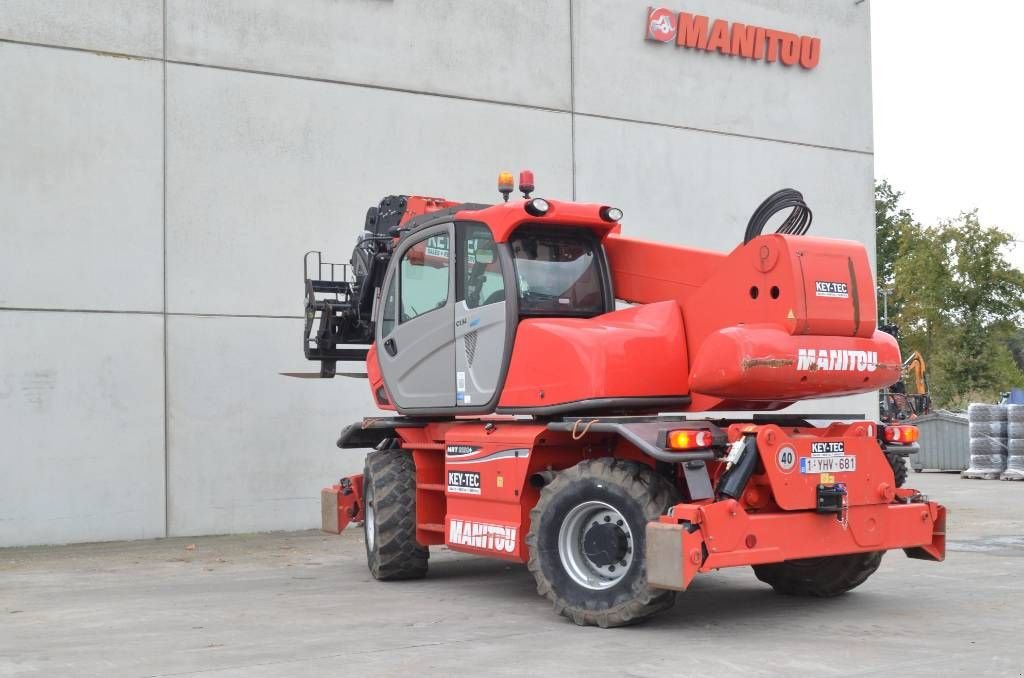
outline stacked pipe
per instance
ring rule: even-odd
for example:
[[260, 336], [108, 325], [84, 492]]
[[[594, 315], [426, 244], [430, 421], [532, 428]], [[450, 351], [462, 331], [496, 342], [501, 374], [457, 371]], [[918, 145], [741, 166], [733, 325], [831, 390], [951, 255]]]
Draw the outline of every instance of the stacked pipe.
[[1000, 475], [1002, 480], [1024, 480], [1024, 405], [1018, 404], [1012, 404], [1006, 406], [1008, 424], [1007, 428], [1008, 434], [1007, 448], [1008, 454], [1006, 470]]
[[970, 459], [970, 467], [961, 474], [963, 478], [986, 479], [998, 479], [1007, 468], [1007, 410], [1005, 406], [977, 403], [971, 403], [968, 408]]

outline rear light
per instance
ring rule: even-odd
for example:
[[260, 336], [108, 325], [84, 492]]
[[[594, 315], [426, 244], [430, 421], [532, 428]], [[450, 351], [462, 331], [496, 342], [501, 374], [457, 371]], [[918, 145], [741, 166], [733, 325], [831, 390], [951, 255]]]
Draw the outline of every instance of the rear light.
[[913, 443], [919, 441], [919, 431], [916, 426], [908, 425], [893, 425], [885, 427], [883, 436], [886, 442], [905, 444]]
[[666, 446], [668, 449], [681, 450], [691, 450], [711, 447], [713, 443], [713, 436], [710, 430], [694, 429], [682, 429], [668, 432], [666, 439]]
[[541, 198], [534, 198], [525, 203], [524, 207], [527, 213], [533, 216], [538, 217], [546, 215], [550, 208], [549, 202]]

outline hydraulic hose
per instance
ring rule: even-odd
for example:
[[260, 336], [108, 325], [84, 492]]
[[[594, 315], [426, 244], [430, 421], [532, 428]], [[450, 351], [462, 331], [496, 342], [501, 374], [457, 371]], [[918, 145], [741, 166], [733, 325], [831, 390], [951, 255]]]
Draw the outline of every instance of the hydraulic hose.
[[769, 219], [778, 212], [788, 208], [793, 209], [775, 233], [794, 235], [806, 235], [814, 218], [812, 212], [805, 202], [801, 193], [795, 189], [785, 188], [772, 194], [761, 203], [751, 216], [747, 225], [743, 242], [744, 244], [761, 234]]

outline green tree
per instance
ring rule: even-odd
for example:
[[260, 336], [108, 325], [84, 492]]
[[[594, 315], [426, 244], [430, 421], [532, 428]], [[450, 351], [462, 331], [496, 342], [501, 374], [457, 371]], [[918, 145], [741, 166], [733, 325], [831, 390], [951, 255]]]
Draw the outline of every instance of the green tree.
[[901, 207], [900, 202], [903, 194], [890, 185], [888, 181], [882, 180], [875, 185], [876, 250], [876, 279], [879, 287], [891, 288], [894, 283], [894, 267], [898, 256], [900, 235], [905, 229], [916, 225], [909, 210]]
[[898, 209], [899, 193], [883, 183], [893, 201], [887, 207], [889, 215], [897, 215], [886, 224], [895, 224], [895, 256], [890, 262], [897, 322], [901, 329], [901, 348], [905, 351], [919, 349], [928, 362], [933, 400], [940, 406], [961, 403], [967, 394], [983, 394], [989, 400], [1008, 387], [1024, 384], [1024, 373], [1012, 350], [1019, 338], [1019, 328], [1024, 320], [1024, 273], [1009, 264], [1005, 256], [1013, 238], [1007, 232], [980, 224], [976, 211], [967, 212], [931, 227], [923, 227], [913, 222], [906, 211]]

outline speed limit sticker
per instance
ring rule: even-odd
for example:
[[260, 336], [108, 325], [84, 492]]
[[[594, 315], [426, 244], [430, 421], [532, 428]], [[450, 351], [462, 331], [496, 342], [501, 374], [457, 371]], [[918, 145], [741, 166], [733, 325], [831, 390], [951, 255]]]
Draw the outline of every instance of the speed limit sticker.
[[781, 446], [777, 452], [777, 464], [781, 470], [785, 473], [791, 472], [794, 468], [796, 463], [796, 454], [794, 449], [789, 446]]

